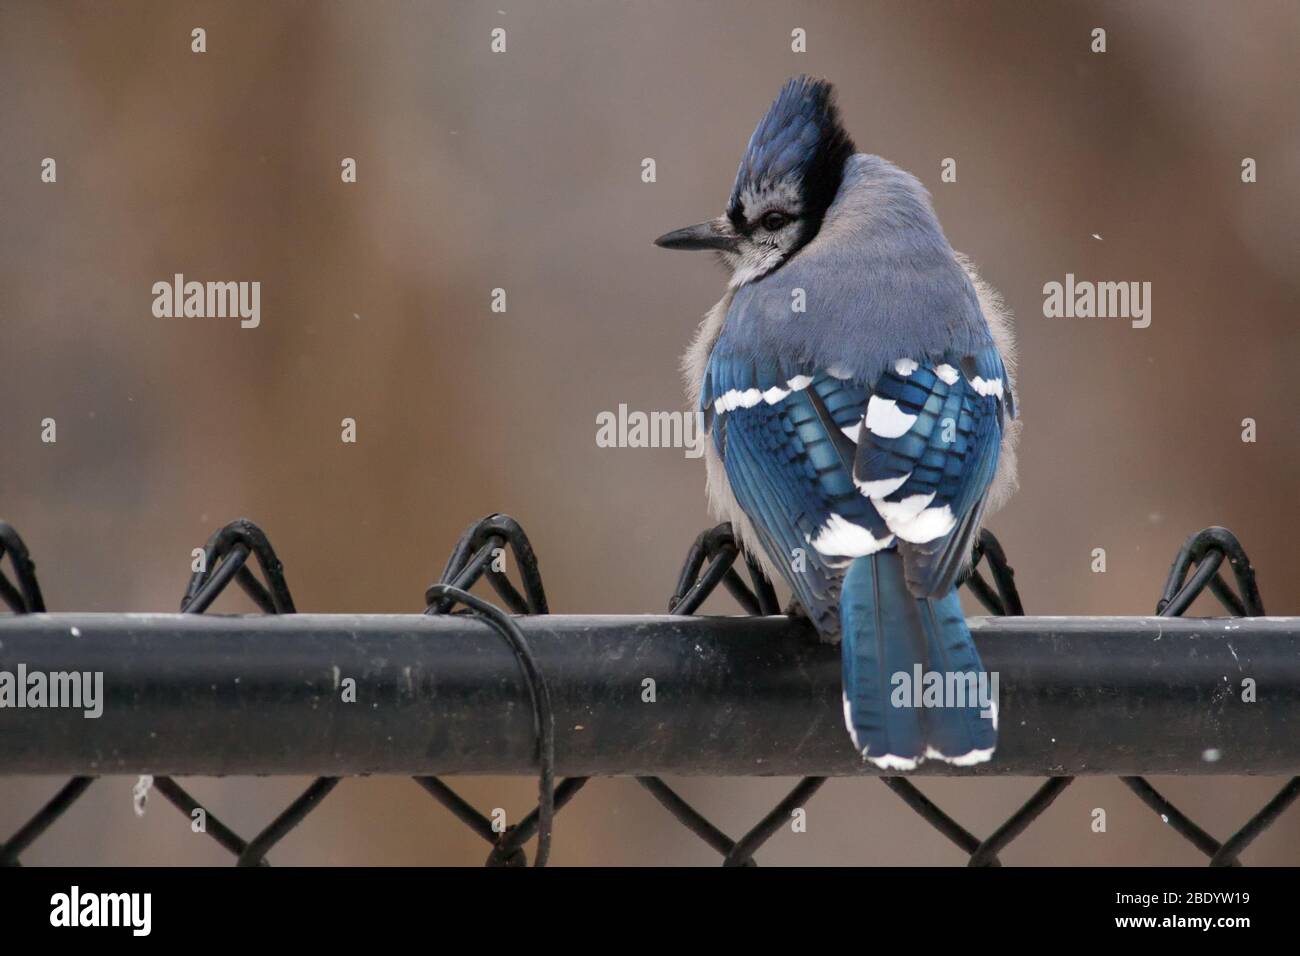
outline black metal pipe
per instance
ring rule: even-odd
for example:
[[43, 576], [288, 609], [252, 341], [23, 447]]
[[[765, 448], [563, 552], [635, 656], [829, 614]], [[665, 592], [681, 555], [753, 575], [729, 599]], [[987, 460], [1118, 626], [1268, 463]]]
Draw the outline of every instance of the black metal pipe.
[[[0, 707], [0, 774], [382, 774], [536, 773], [538, 745], [529, 693], [513, 651], [488, 624], [463, 615], [314, 615], [32, 614], [0, 618], [0, 672], [103, 672], [103, 716], [88, 720], [80, 710]], [[1300, 618], [1232, 618], [972, 618], [971, 626], [987, 669], [1000, 675], [1000, 747], [994, 760], [975, 774], [1292, 774], [1300, 772]], [[843, 775], [875, 772], [853, 752], [841, 719], [838, 649], [817, 643], [806, 625], [782, 617], [542, 616], [516, 618], [548, 687], [555, 719], [556, 772], [565, 775]], [[1242, 701], [1245, 679], [1254, 680], [1256, 701]], [[926, 762], [919, 773], [955, 772], [941, 764]], [[356, 702], [343, 701], [347, 679], [355, 680]]]

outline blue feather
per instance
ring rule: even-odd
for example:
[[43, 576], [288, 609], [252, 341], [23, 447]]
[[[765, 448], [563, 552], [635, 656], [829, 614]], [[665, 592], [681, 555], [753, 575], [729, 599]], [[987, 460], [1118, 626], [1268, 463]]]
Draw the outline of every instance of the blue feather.
[[[970, 763], [985, 759], [996, 743], [996, 727], [991, 715], [982, 717], [979, 684], [983, 669], [954, 590], [942, 599], [916, 598], [909, 589], [901, 556], [894, 550], [855, 559], [846, 574], [841, 595], [842, 656], [846, 720], [855, 743], [865, 756], [887, 769], [909, 769], [930, 755]], [[964, 699], [942, 699], [937, 706], [915, 706], [912, 691], [918, 667], [922, 675], [935, 674], [947, 682], [949, 675], [971, 675], [972, 680], [962, 685], [973, 692]]]

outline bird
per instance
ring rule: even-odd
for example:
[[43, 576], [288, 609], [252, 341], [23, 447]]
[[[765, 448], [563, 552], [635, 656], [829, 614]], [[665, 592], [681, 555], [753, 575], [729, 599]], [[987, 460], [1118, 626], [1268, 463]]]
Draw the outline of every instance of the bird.
[[[1010, 313], [970, 260], [951, 248], [920, 180], [879, 156], [858, 152], [842, 121], [829, 81], [798, 75], [786, 82], [750, 137], [722, 215], [658, 237], [658, 247], [713, 251], [729, 277], [723, 298], [705, 315], [683, 360], [688, 392], [709, 433], [705, 456], [709, 505], [771, 577], [785, 578], [799, 607], [825, 642], [840, 644], [844, 719], [856, 751], [882, 771], [910, 771], [929, 759], [966, 767], [990, 760], [997, 745], [997, 701], [974, 692], [987, 678], [955, 590], [986, 516], [1004, 503], [1016, 486], [1017, 409], [1014, 388], [1014, 335]], [[911, 682], [933, 674], [954, 692], [922, 699]]]

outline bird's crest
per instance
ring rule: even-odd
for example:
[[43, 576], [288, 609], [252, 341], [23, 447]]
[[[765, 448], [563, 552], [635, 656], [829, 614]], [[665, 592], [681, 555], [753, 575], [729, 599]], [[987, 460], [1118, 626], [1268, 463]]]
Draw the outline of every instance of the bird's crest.
[[841, 124], [832, 86], [828, 81], [798, 75], [787, 82], [753, 133], [739, 168], [726, 214], [740, 227], [743, 223], [746, 198], [782, 186], [796, 190], [806, 209], [816, 213], [829, 206], [840, 184], [844, 163], [855, 151], [854, 144]]

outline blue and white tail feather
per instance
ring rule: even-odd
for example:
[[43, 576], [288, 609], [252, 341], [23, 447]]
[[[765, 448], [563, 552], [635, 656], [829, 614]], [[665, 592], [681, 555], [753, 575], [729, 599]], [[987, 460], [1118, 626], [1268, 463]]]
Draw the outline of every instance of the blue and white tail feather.
[[[855, 559], [846, 576], [841, 599], [844, 719], [856, 748], [879, 769], [912, 770], [924, 759], [937, 759], [962, 767], [989, 760], [996, 745], [996, 698], [980, 693], [989, 686], [954, 591], [943, 599], [915, 598], [909, 591], [897, 550]], [[938, 700], [938, 706], [916, 706], [924, 691], [913, 686], [917, 679], [933, 674], [954, 688], [960, 679], [964, 701]]]

